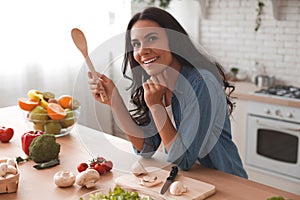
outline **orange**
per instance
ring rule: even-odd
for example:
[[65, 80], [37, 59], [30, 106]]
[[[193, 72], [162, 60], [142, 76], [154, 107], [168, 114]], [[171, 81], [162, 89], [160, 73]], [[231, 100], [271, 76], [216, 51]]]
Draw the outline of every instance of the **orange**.
[[71, 103], [72, 99], [72, 96], [68, 95], [64, 95], [60, 96], [57, 100], [58, 104], [59, 104], [64, 108], [70, 108]]
[[19, 98], [18, 101], [19, 106], [22, 110], [29, 111], [33, 110], [33, 108], [35, 108], [38, 104], [39, 106], [39, 102], [30, 100], [31, 99], [23, 98]]
[[66, 114], [67, 114], [64, 109], [60, 104], [54, 103], [48, 103], [47, 112], [49, 117], [54, 120], [59, 120], [65, 118]]

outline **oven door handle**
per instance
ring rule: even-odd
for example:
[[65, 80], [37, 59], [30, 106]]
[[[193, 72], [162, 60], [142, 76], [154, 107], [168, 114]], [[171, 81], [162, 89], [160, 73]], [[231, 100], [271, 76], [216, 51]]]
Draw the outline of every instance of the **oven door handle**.
[[274, 129], [280, 130], [284, 130], [296, 132], [300, 132], [300, 128], [291, 128], [280, 126], [274, 126], [273, 124], [273, 126], [260, 122], [260, 120], [256, 120], [259, 125], [273, 129], [276, 128]]

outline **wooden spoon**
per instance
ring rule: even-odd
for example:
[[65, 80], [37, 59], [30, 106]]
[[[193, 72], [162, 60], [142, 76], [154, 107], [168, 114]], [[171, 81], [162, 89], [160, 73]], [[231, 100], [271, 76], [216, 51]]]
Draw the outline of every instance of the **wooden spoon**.
[[[71, 35], [73, 40], [76, 46], [82, 54], [83, 55], [90, 70], [94, 79], [99, 79], [96, 77], [98, 77], [95, 69], [92, 63], [88, 54], [88, 50], [87, 43], [84, 33], [79, 29], [78, 28], [74, 28], [73, 30], [72, 28]], [[105, 91], [105, 89], [100, 81], [99, 80], [99, 84], [100, 96], [103, 102], [104, 102], [108, 101], [108, 97]]]

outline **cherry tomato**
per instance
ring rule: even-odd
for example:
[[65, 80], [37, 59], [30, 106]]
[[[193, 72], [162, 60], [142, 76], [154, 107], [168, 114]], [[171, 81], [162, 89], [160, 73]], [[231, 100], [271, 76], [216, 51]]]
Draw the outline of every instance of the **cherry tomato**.
[[112, 161], [108, 160], [109, 161], [105, 161], [105, 162], [101, 164], [105, 166], [107, 172], [108, 172], [113, 168], [113, 164]]
[[14, 134], [14, 130], [11, 128], [7, 128], [3, 126], [1, 127], [0, 128], [0, 141], [4, 143], [5, 143], [9, 142], [11, 138], [12, 138]]
[[80, 172], [85, 171], [88, 167], [89, 169], [89, 165], [86, 163], [80, 163], [77, 167], [78, 172]]
[[93, 162], [90, 162], [89, 166], [92, 168], [98, 163], [95, 161], [91, 161]]
[[102, 163], [106, 161], [104, 157], [97, 157], [96, 159], [97, 163]]
[[96, 157], [98, 158], [92, 158], [94, 159], [90, 161], [89, 165], [90, 167], [94, 167], [97, 163], [100, 164], [106, 161], [105, 158], [101, 157]]
[[92, 168], [98, 171], [99, 175], [103, 175], [106, 171], [106, 167], [102, 164], [98, 164], [98, 163]]

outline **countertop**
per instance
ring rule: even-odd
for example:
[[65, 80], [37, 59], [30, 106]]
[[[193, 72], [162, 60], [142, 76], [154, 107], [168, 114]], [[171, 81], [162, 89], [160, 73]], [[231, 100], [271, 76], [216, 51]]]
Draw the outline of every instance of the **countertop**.
[[235, 86], [235, 91], [234, 91], [232, 96], [238, 99], [243, 100], [256, 101], [266, 103], [276, 104], [286, 106], [296, 107], [300, 107], [300, 100], [297, 100], [280, 97], [272, 95], [267, 95], [265, 94], [263, 95], [255, 93], [254, 92], [259, 90], [262, 89], [258, 87], [254, 84], [249, 82], [236, 81], [231, 83]]
[[[18, 190], [16, 193], [4, 194], [0, 194], [0, 199], [17, 200], [31, 200], [42, 199], [44, 200], [53, 199], [57, 200], [78, 199], [81, 195], [91, 191], [92, 189], [81, 188], [77, 185], [67, 188], [57, 188], [53, 181], [53, 175], [58, 171], [63, 170], [67, 170], [77, 174], [76, 166], [81, 162], [87, 162], [95, 154], [102, 156], [113, 161], [114, 167], [110, 173], [103, 175], [93, 190], [101, 188], [109, 188], [114, 186], [116, 178], [123, 174], [130, 173], [128, 169], [134, 160], [141, 159], [133, 153], [130, 143], [127, 141], [105, 133], [77, 124], [70, 134], [63, 137], [57, 138], [57, 142], [61, 144], [60, 160], [61, 164], [48, 169], [40, 170], [33, 168], [34, 163], [31, 161], [19, 165], [20, 177]], [[215, 170], [206, 168], [197, 164], [195, 164], [190, 171], [179, 171], [180, 175], [187, 176], [216, 186], [216, 193], [207, 199], [212, 200], [222, 200], [226, 199], [231, 200], [265, 200], [270, 197], [275, 196], [282, 196], [295, 200], [299, 200], [300, 196], [271, 187], [252, 181], [241, 178]], [[0, 143], [0, 150], [1, 148], [0, 158], [13, 158], [17, 156], [25, 156], [21, 148], [21, 134], [30, 129], [24, 120], [22, 111], [16, 106], [0, 108], [0, 113], [1, 125], [12, 127], [15, 131], [15, 135], [9, 143]], [[165, 162], [163, 153], [156, 153], [153, 159], [148, 159], [149, 166], [160, 167], [166, 169], [170, 166]]]

